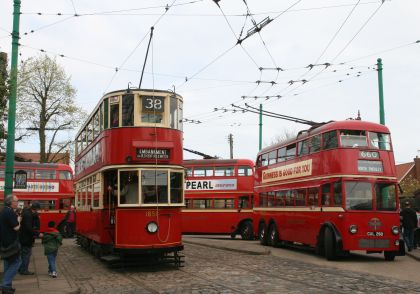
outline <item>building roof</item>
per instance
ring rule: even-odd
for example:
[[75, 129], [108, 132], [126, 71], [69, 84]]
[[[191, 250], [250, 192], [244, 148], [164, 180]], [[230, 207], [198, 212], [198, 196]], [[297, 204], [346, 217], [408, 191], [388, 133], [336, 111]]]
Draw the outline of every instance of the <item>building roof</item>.
[[410, 163], [405, 163], [396, 165], [397, 176], [398, 182], [399, 182], [406, 177], [407, 174], [415, 167], [415, 163], [413, 162], [408, 162]]

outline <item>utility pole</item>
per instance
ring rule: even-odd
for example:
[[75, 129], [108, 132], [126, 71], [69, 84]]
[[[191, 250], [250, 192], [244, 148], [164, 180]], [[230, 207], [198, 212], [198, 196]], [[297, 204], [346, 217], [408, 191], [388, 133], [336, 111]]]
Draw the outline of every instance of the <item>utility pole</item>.
[[233, 159], [233, 135], [231, 134], [228, 135], [228, 140], [230, 147], [230, 159]]
[[380, 124], [385, 125], [385, 120], [384, 103], [383, 84], [382, 69], [383, 71], [382, 63], [382, 59], [378, 57], [377, 62], [378, 78], [379, 96]]
[[259, 121], [259, 150], [263, 149], [262, 148], [262, 111], [263, 107], [262, 109], [262, 104], [260, 104]]
[[13, 24], [12, 39], [11, 71], [11, 90], [9, 99], [8, 120], [8, 135], [7, 140], [6, 163], [5, 177], [4, 194], [6, 200], [6, 196], [12, 193], [13, 189], [13, 172], [15, 149], [15, 122], [16, 108], [17, 86], [17, 71], [18, 57], [19, 35], [20, 10], [21, 0], [14, 0]]

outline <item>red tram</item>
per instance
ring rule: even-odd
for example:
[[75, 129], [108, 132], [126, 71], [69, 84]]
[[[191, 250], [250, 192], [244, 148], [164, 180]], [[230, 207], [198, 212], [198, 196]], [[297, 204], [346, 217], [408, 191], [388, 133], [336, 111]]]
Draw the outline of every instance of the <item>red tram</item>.
[[[55, 221], [57, 225], [63, 220], [66, 213], [74, 202], [73, 177], [73, 172], [70, 166], [64, 164], [52, 163], [24, 162], [14, 162], [14, 179], [15, 185], [13, 192], [19, 199], [19, 208], [29, 207], [32, 201], [36, 201], [40, 203], [41, 208], [38, 212], [40, 216], [41, 224], [40, 232], [44, 232], [49, 221]], [[4, 185], [5, 167], [2, 163], [0, 166], [0, 198], [4, 200]], [[26, 186], [16, 186], [16, 175], [21, 178], [23, 174], [26, 179]]]
[[174, 258], [175, 264], [179, 265], [180, 260], [178, 252], [183, 249], [181, 230], [181, 208], [184, 204], [184, 170], [182, 166], [182, 97], [173, 92], [141, 89], [131, 89], [111, 92], [104, 95], [76, 137], [76, 160], [75, 169], [76, 191], [76, 201], [78, 208], [77, 225], [78, 243], [97, 256], [149, 256]]
[[254, 210], [258, 219], [253, 228], [258, 231], [260, 242], [265, 245], [309, 245], [325, 255], [329, 261], [352, 250], [362, 250], [368, 253], [383, 252], [386, 260], [394, 260], [395, 256], [403, 254], [403, 243], [400, 239], [400, 222], [398, 210], [399, 206], [396, 171], [389, 129], [382, 125], [356, 120], [347, 120], [327, 123], [300, 133], [295, 139], [265, 148], [259, 152], [256, 165], [255, 190], [258, 201]]
[[236, 234], [240, 234], [243, 239], [249, 240], [254, 239], [253, 226], [253, 184], [254, 178], [253, 171], [254, 165], [253, 161], [245, 159], [233, 159], [229, 160], [211, 159], [205, 159], [201, 160], [188, 160], [184, 161], [184, 165], [187, 171], [185, 186], [185, 200], [186, 206], [182, 212], [182, 231], [186, 234], [229, 234], [234, 238]]

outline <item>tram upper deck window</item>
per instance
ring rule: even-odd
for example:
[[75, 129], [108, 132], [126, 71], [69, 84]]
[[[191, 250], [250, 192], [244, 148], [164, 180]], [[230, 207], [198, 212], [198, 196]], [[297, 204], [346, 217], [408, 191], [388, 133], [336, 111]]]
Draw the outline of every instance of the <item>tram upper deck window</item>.
[[132, 94], [122, 95], [122, 126], [133, 126], [134, 124], [134, 95]]
[[174, 129], [182, 130], [182, 111], [183, 109], [182, 104], [182, 100], [178, 99], [176, 95], [171, 95], [170, 98], [170, 126], [173, 130]]
[[93, 118], [93, 139], [94, 139], [99, 135], [100, 131], [100, 114], [97, 110]]
[[143, 96], [141, 97], [142, 105], [141, 122], [146, 123], [162, 123], [163, 121], [163, 114], [165, 109], [164, 104], [164, 97], [150, 96]]
[[368, 147], [366, 133], [365, 131], [353, 130], [340, 130], [340, 136], [341, 146], [344, 147], [351, 147], [355, 148], [360, 147]]
[[161, 170], [141, 170], [141, 181], [142, 199], [142, 203], [147, 204], [168, 203], [168, 172]]
[[370, 147], [373, 148], [383, 150], [391, 150], [390, 134], [372, 132], [368, 132], [369, 137]]
[[323, 140], [322, 149], [324, 149], [324, 150], [337, 148], [338, 146], [337, 132], [335, 130], [333, 131], [327, 132], [323, 134], [322, 133]]
[[248, 166], [238, 166], [238, 176], [251, 176], [253, 175], [253, 171], [252, 167]]
[[346, 208], [352, 210], [372, 210], [373, 206], [372, 184], [368, 182], [358, 182], [354, 181], [354, 182], [349, 181], [345, 183], [345, 190]]
[[119, 127], [119, 104], [114, 104], [110, 105], [110, 127], [112, 128]]

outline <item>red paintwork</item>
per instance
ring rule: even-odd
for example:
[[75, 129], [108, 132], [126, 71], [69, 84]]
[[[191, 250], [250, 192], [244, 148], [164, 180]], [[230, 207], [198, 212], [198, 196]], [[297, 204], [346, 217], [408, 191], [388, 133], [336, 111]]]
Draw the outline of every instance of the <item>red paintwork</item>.
[[[255, 177], [256, 207], [259, 207], [259, 193], [282, 190], [312, 187], [316, 187], [328, 182], [332, 178], [357, 180], [356, 176], [367, 176], [360, 181], [368, 181], [372, 183], [379, 181], [393, 184], [397, 183], [394, 157], [392, 151], [363, 148], [340, 148], [322, 151], [269, 166], [256, 167]], [[277, 225], [279, 232], [279, 239], [294, 242], [315, 246], [322, 225], [329, 222], [336, 228], [343, 240], [343, 250], [392, 251], [399, 250], [393, 243], [401, 237], [393, 234], [390, 229], [394, 226], [400, 227], [400, 220], [398, 210], [399, 203], [397, 198], [397, 211], [346, 211], [342, 212], [312, 211], [293, 211], [287, 207], [280, 211], [270, 211], [260, 207], [256, 212], [258, 221], [254, 222], [254, 230], [258, 230], [259, 223], [263, 222], [267, 225], [272, 221]], [[307, 134], [302, 135], [296, 140], [290, 140], [282, 144], [273, 145], [260, 151], [257, 156], [303, 139], [309, 136], [331, 130], [341, 129], [350, 130], [364, 130], [385, 133], [389, 133], [389, 129], [382, 125], [354, 120], [329, 123], [313, 130]], [[300, 162], [312, 158], [312, 175], [298, 178], [274, 181], [264, 185], [261, 177], [264, 170]], [[378, 151], [385, 170], [381, 173], [367, 172], [359, 172], [357, 166], [360, 150]], [[385, 239], [390, 240], [390, 248], [360, 248], [359, 239]], [[368, 223], [373, 218], [378, 218], [382, 224], [376, 231], [385, 233], [383, 237], [373, 237], [367, 236], [367, 232], [372, 232], [376, 230], [369, 228]], [[359, 231], [354, 235], [349, 233], [349, 225], [357, 225]], [[310, 180], [315, 177], [325, 177], [324, 179]], [[318, 209], [321, 204], [319, 195]], [[345, 195], [342, 202], [345, 203]]]
[[[204, 180], [237, 179], [237, 190], [185, 190], [185, 197], [186, 201], [190, 199], [218, 199], [234, 198], [234, 208], [230, 209], [204, 209], [184, 208], [182, 212], [182, 232], [185, 234], [230, 234], [236, 230], [241, 222], [248, 220], [253, 220], [254, 215], [252, 211], [253, 187], [253, 176], [225, 176], [201, 177], [187, 176], [185, 181]], [[250, 160], [244, 159], [222, 160], [218, 159], [206, 159], [202, 160], [188, 160], [184, 161], [185, 168], [204, 167], [227, 166], [234, 166], [236, 175], [238, 166], [245, 166], [254, 167], [254, 162]], [[250, 195], [250, 207], [239, 210], [239, 205], [238, 196]]]

